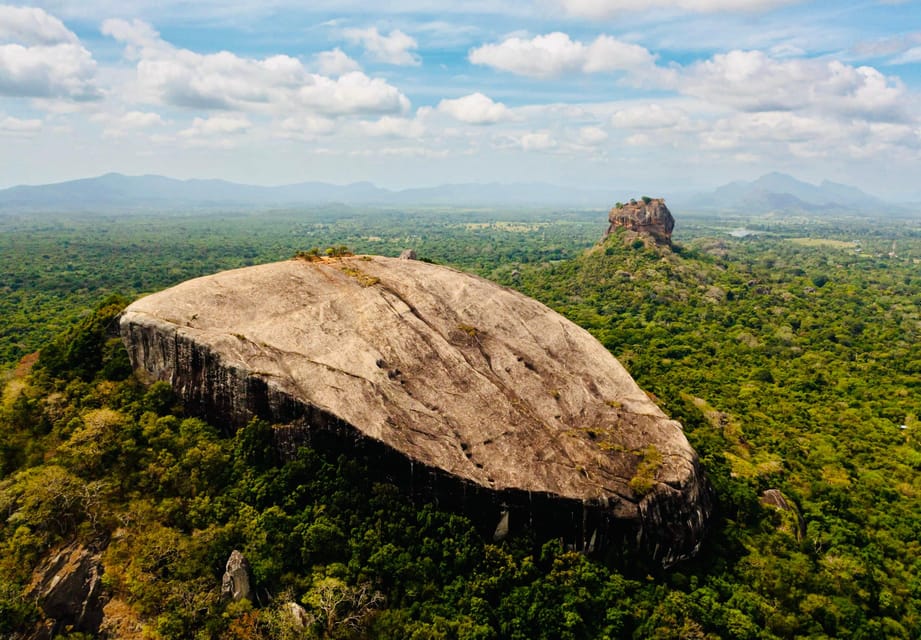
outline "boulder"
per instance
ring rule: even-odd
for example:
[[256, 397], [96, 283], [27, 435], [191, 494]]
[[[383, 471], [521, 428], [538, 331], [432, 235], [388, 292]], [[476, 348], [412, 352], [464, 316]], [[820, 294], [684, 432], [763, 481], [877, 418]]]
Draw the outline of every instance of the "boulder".
[[406, 249], [400, 254], [399, 258], [405, 260], [418, 260], [415, 250], [411, 249]]
[[668, 418], [638, 386], [619, 362], [590, 334], [538, 302], [473, 275], [420, 261], [367, 256], [331, 259], [295, 260], [234, 270], [196, 279], [136, 301], [125, 310], [119, 325], [133, 365], [143, 378], [169, 381], [189, 411], [221, 423], [242, 426], [256, 415], [273, 423], [294, 425], [314, 448], [369, 458], [378, 472], [409, 490], [482, 519], [486, 535], [492, 534], [503, 512], [509, 510], [513, 527], [520, 523], [584, 549], [597, 528], [597, 548], [637, 544], [665, 565], [695, 552], [711, 510], [709, 491], [680, 424]]

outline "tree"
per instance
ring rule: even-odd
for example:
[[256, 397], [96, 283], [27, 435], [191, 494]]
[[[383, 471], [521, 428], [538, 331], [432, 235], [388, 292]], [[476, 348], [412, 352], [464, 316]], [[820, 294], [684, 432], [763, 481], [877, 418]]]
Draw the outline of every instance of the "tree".
[[326, 575], [315, 581], [310, 591], [301, 600], [311, 608], [316, 623], [322, 630], [322, 638], [335, 638], [340, 627], [358, 631], [364, 627], [370, 616], [384, 603], [384, 596], [365, 581], [353, 587], [340, 578]]

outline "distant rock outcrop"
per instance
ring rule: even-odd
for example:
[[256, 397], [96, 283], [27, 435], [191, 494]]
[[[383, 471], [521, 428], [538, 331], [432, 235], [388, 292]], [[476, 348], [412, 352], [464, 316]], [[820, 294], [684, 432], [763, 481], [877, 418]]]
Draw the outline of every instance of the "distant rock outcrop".
[[610, 224], [606, 235], [613, 233], [616, 229], [622, 227], [634, 232], [648, 235], [654, 238], [657, 244], [671, 244], [671, 236], [674, 226], [674, 219], [662, 198], [644, 198], [639, 201], [632, 200], [626, 204], [619, 203], [609, 212], [609, 220]]
[[222, 597], [233, 601], [248, 600], [252, 600], [252, 594], [249, 571], [249, 565], [247, 561], [240, 551], [233, 550], [227, 561], [224, 574], [222, 580], [221, 593]]
[[121, 318], [121, 332], [134, 367], [150, 380], [168, 380], [189, 410], [224, 424], [241, 426], [255, 415], [302, 433], [313, 448], [374, 459], [374, 469], [410, 491], [466, 511], [487, 535], [507, 527], [513, 531], [529, 523], [541, 536], [562, 538], [578, 549], [638, 546], [664, 565], [695, 553], [711, 510], [709, 491], [680, 424], [666, 417], [615, 358], [590, 334], [536, 301], [475, 276], [417, 260], [356, 256], [336, 259], [295, 260], [235, 270], [189, 281], [131, 304]]
[[783, 516], [781, 519], [781, 528], [794, 535], [799, 542], [805, 536], [806, 528], [806, 523], [796, 506], [787, 499], [782, 492], [776, 489], [767, 489], [761, 495], [760, 502], [762, 506], [774, 509]]

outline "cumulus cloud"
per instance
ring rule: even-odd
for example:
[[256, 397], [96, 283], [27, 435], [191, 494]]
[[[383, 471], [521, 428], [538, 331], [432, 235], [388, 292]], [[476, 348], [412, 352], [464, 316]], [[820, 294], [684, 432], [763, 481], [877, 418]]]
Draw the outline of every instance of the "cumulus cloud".
[[343, 35], [349, 41], [361, 45], [373, 60], [389, 64], [415, 66], [421, 64], [421, 59], [411, 51], [419, 48], [416, 40], [398, 29], [392, 31], [387, 35], [381, 34], [375, 26], [367, 29], [345, 29]]
[[133, 129], [144, 129], [164, 124], [163, 118], [159, 114], [151, 112], [131, 111], [121, 116], [118, 120], [118, 124], [123, 127]]
[[277, 133], [277, 137], [307, 141], [312, 141], [321, 136], [332, 134], [336, 128], [336, 122], [332, 119], [326, 117], [310, 114], [301, 114], [285, 118], [281, 123], [281, 130]]
[[606, 142], [609, 136], [607, 132], [599, 127], [591, 126], [587, 126], [585, 127], [581, 127], [578, 132], [577, 143], [583, 146], [596, 146]]
[[79, 39], [59, 19], [38, 8], [20, 7], [0, 5], [0, 42], [17, 42], [27, 45], [52, 46], [58, 44], [79, 44]]
[[346, 54], [340, 48], [336, 48], [330, 51], [326, 51], [316, 54], [315, 59], [316, 65], [319, 72], [324, 75], [337, 77], [353, 71], [361, 71], [360, 65]]
[[478, 92], [455, 99], [444, 99], [439, 102], [437, 110], [465, 123], [478, 125], [493, 124], [510, 118], [511, 112], [503, 103], [495, 102], [484, 94]]
[[311, 81], [300, 88], [297, 93], [297, 102], [327, 114], [392, 113], [406, 112], [410, 106], [409, 100], [397, 89], [380, 78], [371, 78], [361, 72], [351, 72], [335, 80], [321, 76], [312, 76]]
[[566, 33], [554, 32], [529, 39], [517, 37], [511, 37], [497, 44], [487, 44], [471, 50], [468, 55], [470, 62], [530, 77], [547, 78], [573, 72], [592, 73], [615, 71], [639, 71], [655, 69], [655, 56], [642, 46], [623, 42], [604, 34], [588, 44], [572, 40]]
[[372, 149], [360, 149], [354, 150], [348, 153], [349, 156], [358, 157], [386, 157], [409, 158], [426, 158], [439, 159], [447, 157], [451, 155], [451, 151], [444, 149], [432, 149], [427, 147], [417, 146], [407, 146], [397, 147], [389, 146]]
[[389, 116], [385, 116], [376, 121], [365, 121], [360, 123], [360, 129], [366, 135], [378, 137], [401, 138], [420, 138], [425, 132], [425, 128], [423, 124], [416, 119], [404, 118]]
[[689, 118], [683, 110], [672, 107], [664, 107], [655, 103], [651, 104], [627, 107], [616, 111], [611, 115], [610, 121], [611, 125], [617, 128], [635, 130], [640, 129], [685, 128], [689, 125]]
[[60, 98], [81, 101], [98, 99], [101, 95], [95, 85], [96, 63], [89, 51], [83, 47], [76, 35], [65, 27], [61, 21], [40, 9], [0, 5], [0, 95], [13, 97]]
[[187, 138], [198, 138], [223, 137], [229, 134], [242, 134], [251, 128], [252, 124], [246, 117], [238, 115], [217, 115], [206, 118], [196, 117], [193, 121], [192, 126], [179, 132], [180, 136]]
[[764, 111], [818, 109], [827, 113], [878, 119], [902, 119], [906, 91], [902, 82], [894, 78], [888, 78], [871, 66], [854, 67], [835, 60], [799, 59], [776, 60], [759, 51], [741, 51], [735, 50], [695, 64], [682, 71], [677, 78], [675, 88], [686, 94], [722, 104], [744, 111]]
[[737, 113], [717, 120], [699, 134], [696, 144], [699, 149], [721, 153], [756, 153], [766, 157], [788, 155], [803, 158], [848, 158], [859, 160], [884, 154], [890, 157], [912, 155], [916, 157], [921, 145], [921, 132], [914, 125], [850, 119], [845, 120], [830, 118], [820, 115], [802, 115], [786, 111], [753, 113]]
[[334, 79], [324, 75], [308, 72], [298, 59], [283, 54], [260, 59], [241, 57], [226, 51], [210, 54], [203, 54], [175, 47], [164, 41], [146, 24], [138, 21], [108, 20], [103, 24], [103, 32], [126, 44], [128, 56], [137, 56], [137, 101], [197, 109], [220, 110], [286, 112], [307, 108], [327, 115], [400, 113], [409, 109], [409, 101], [399, 90], [380, 78], [371, 78], [359, 71], [350, 71]]
[[570, 14], [583, 17], [598, 18], [633, 12], [647, 12], [651, 10], [676, 10], [682, 12], [707, 13], [724, 12], [748, 12], [763, 11], [803, 1], [804, 0], [558, 0], [563, 9]]
[[151, 112], [134, 111], [130, 111], [116, 116], [101, 114], [91, 119], [109, 123], [103, 132], [104, 137], [116, 138], [121, 137], [132, 131], [140, 131], [167, 124], [159, 114]]
[[546, 152], [556, 150], [559, 146], [559, 142], [553, 134], [545, 130], [539, 131], [528, 131], [517, 135], [507, 136], [497, 139], [499, 148], [508, 148], [519, 149], [528, 152]]
[[39, 119], [21, 119], [0, 114], [0, 135], [5, 136], [28, 137], [37, 133], [43, 128], [43, 122]]
[[716, 133], [731, 132], [731, 136], [749, 144], [753, 141], [797, 143], [822, 140], [826, 142], [837, 138], [844, 132], [840, 124], [821, 117], [799, 115], [788, 111], [774, 111], [776, 112], [742, 113], [717, 121], [713, 128]]
[[144, 49], [159, 49], [170, 50], [170, 46], [160, 38], [160, 34], [149, 24], [139, 19], [128, 20], [118, 19], [106, 19], [101, 26], [101, 32], [113, 38], [118, 41], [126, 44], [126, 56], [136, 60]]

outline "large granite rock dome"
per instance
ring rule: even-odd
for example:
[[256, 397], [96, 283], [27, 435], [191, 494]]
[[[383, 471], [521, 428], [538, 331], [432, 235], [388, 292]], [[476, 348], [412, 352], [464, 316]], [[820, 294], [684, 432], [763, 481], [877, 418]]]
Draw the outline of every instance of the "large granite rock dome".
[[121, 332], [135, 368], [152, 380], [168, 380], [190, 409], [238, 427], [256, 414], [275, 422], [296, 423], [301, 432], [333, 442], [359, 444], [392, 468], [427, 469], [431, 478], [412, 490], [433, 493], [438, 499], [487, 501], [497, 521], [511, 511], [531, 519], [549, 519], [548, 527], [578, 548], [601, 548], [629, 540], [666, 564], [695, 551], [710, 507], [694, 453], [677, 422], [669, 419], [638, 386], [618, 361], [587, 332], [534, 300], [480, 278], [420, 261], [363, 256], [308, 261], [299, 259], [229, 271], [193, 280], [133, 302], [121, 317]]

